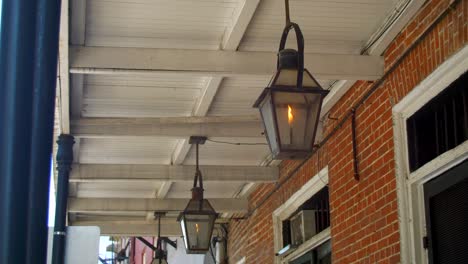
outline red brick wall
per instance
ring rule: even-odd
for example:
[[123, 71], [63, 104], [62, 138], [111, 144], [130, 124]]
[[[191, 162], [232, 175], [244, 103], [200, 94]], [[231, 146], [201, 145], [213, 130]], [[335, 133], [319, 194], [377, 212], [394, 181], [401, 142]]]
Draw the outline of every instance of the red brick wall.
[[[234, 263], [246, 256], [246, 263], [274, 263], [274, 250], [272, 212], [285, 201], [324, 166], [329, 165], [329, 180], [331, 211], [331, 226], [333, 263], [396, 263], [400, 261], [399, 227], [398, 223], [392, 119], [392, 106], [397, 103], [438, 66], [457, 51], [466, 45], [468, 38], [468, 0], [463, 0], [453, 7], [449, 14], [432, 29], [388, 76], [383, 83], [365, 102], [356, 112], [357, 143], [360, 177], [360, 181], [355, 181], [353, 175], [353, 164], [351, 126], [350, 119], [332, 136], [328, 142], [282, 185], [278, 188], [273, 184], [262, 184], [249, 198], [250, 207], [254, 209], [271, 191], [278, 189], [246, 220], [231, 221], [229, 231], [228, 251], [230, 263]], [[384, 53], [386, 72], [398, 59], [449, 6], [450, 0], [429, 0], [396, 38]], [[372, 83], [358, 81], [330, 111], [330, 116], [340, 120], [328, 120], [325, 124], [325, 135], [331, 132], [350, 109], [371, 87]], [[284, 161], [280, 166], [280, 183], [301, 162], [295, 161]]]

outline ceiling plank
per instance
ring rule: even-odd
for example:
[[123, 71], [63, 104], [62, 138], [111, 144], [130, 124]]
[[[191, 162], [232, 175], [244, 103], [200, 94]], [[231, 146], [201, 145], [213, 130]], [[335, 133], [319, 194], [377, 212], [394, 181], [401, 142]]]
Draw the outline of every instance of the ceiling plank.
[[260, 0], [243, 0], [239, 2], [239, 6], [234, 14], [232, 22], [230, 27], [226, 31], [223, 36], [222, 45], [222, 49], [227, 50], [237, 50], [238, 46], [239, 46], [243, 36], [256, 10]]
[[[69, 182], [130, 182], [141, 181], [145, 182], [166, 181], [180, 182], [183, 181], [193, 181], [195, 166], [191, 165], [123, 165], [98, 164], [73, 164]], [[274, 182], [278, 180], [280, 170], [276, 167], [250, 166], [213, 166], [207, 165], [205, 166], [200, 166], [204, 181], [235, 182]]]
[[[125, 74], [165, 72], [169, 73], [202, 76], [219, 76], [256, 75], [269, 76], [276, 71], [276, 52], [248, 52], [226, 51], [192, 50], [133, 48], [95, 47], [84, 47], [70, 46], [71, 64], [70, 73], [95, 74]], [[371, 80], [379, 79], [383, 74], [384, 59], [379, 56], [332, 54], [306, 54], [306, 67], [319, 79]]]
[[[174, 199], [158, 199], [136, 198], [131, 199], [123, 198], [68, 198], [68, 213], [80, 213], [91, 212], [95, 213], [106, 212], [143, 212], [166, 211], [183, 211], [190, 199], [172, 198]], [[248, 203], [247, 199], [221, 198], [208, 199], [215, 210], [220, 213], [226, 212], [231, 213], [246, 213], [248, 210]]]
[[263, 128], [258, 117], [246, 116], [242, 117], [184, 117], [162, 118], [84, 118], [71, 121], [71, 134], [77, 137], [100, 138], [107, 137], [121, 137], [162, 136], [176, 138], [185, 138], [194, 135], [213, 137], [262, 137]]
[[70, 42], [74, 45], [85, 45], [86, 19], [86, 7], [87, 1], [79, 0], [71, 0], [70, 3], [70, 17], [71, 15], [70, 21], [71, 25], [70, 38]]

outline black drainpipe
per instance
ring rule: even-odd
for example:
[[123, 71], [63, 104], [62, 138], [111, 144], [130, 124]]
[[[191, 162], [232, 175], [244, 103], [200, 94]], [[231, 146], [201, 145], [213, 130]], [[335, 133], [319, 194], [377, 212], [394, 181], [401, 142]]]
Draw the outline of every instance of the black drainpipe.
[[53, 241], [52, 264], [64, 264], [66, 235], [66, 221], [67, 207], [69, 174], [71, 170], [71, 165], [73, 161], [73, 152], [74, 136], [61, 134], [57, 142], [58, 143], [57, 162], [57, 172], [58, 170], [57, 183], [56, 210], [55, 215], [55, 223]]

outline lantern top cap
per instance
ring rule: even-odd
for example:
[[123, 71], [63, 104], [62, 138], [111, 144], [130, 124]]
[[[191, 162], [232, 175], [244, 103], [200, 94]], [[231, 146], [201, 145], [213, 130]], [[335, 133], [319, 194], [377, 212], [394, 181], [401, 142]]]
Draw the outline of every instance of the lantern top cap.
[[278, 68], [281, 69], [298, 69], [299, 65], [299, 55], [297, 50], [291, 49], [284, 49], [278, 52]]

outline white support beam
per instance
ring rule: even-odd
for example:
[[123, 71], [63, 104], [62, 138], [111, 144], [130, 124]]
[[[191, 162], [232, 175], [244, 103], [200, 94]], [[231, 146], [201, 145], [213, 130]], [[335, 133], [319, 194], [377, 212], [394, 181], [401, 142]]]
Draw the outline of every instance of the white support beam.
[[163, 183], [162, 183], [160, 187], [157, 191], [156, 196], [156, 198], [160, 198], [161, 199], [166, 197], [172, 186], [172, 181], [167, 181]]
[[193, 116], [204, 116], [207, 114], [216, 94], [221, 85], [223, 78], [221, 77], [212, 77], [208, 82], [206, 86], [203, 90], [202, 93], [193, 110], [192, 113]]
[[[162, 71], [168, 73], [204, 76], [262, 75], [269, 76], [276, 71], [276, 52], [247, 52], [225, 51], [193, 50], [163, 49], [135, 48], [95, 47], [76, 47], [70, 47], [71, 57], [70, 73], [95, 74], [149, 74]], [[306, 67], [319, 79], [373, 80], [377, 79], [382, 76], [384, 63], [382, 57], [378, 56], [331, 54], [306, 54]]]
[[243, 36], [251, 20], [260, 1], [261, 0], [241, 0], [236, 9], [231, 24], [224, 33], [222, 43], [222, 50], [236, 50], [240, 44]]
[[263, 128], [259, 119], [255, 116], [241, 116], [237, 117], [184, 117], [162, 118], [87, 118], [72, 120], [71, 125], [71, 134], [77, 137], [99, 138], [108, 137], [124, 137], [159, 136], [181, 138], [185, 138], [194, 135], [213, 137], [262, 137]]
[[70, 133], [70, 116], [69, 93], [69, 26], [69, 1], [62, 1], [61, 8], [60, 24], [59, 43], [58, 70], [58, 76], [59, 74], [58, 83], [59, 87], [58, 91], [59, 93], [60, 115], [60, 119], [61, 133], [68, 134]]
[[[192, 116], [201, 116], [199, 117], [205, 116], [208, 112], [210, 106], [222, 82], [223, 78], [221, 77], [212, 77], [208, 82], [205, 88], [204, 88], [200, 97], [196, 103], [194, 108], [192, 112]], [[173, 165], [179, 165], [183, 163], [187, 155], [191, 148], [189, 143], [189, 138], [186, 138], [179, 141], [172, 154], [171, 160]]]
[[[158, 211], [183, 211], [190, 199], [181, 199], [177, 198], [169, 199], [155, 199], [135, 198], [131, 199], [123, 198], [68, 198], [68, 213], [82, 213], [91, 212], [95, 213], [108, 212], [145, 212], [143, 213]], [[248, 203], [247, 199], [219, 198], [211, 198], [210, 202], [215, 210], [216, 211], [221, 213], [225, 212], [230, 213], [246, 213], [248, 210]]]
[[[177, 182], [188, 181], [193, 181], [193, 173], [196, 167], [192, 165], [177, 166], [165, 165], [121, 165], [99, 164], [73, 164], [69, 182], [132, 182], [139, 181], [144, 182], [167, 181]], [[259, 183], [266, 182], [274, 182], [278, 180], [279, 174], [279, 169], [275, 167], [247, 166], [217, 166], [207, 165], [200, 167], [204, 181], [229, 182], [255, 182]]]
[[[71, 225], [74, 226], [95, 226], [100, 227], [101, 235], [110, 236], [157, 236], [157, 227], [155, 223], [136, 224], [120, 223], [114, 223], [98, 222], [86, 224], [77, 222], [77, 223], [72, 222]], [[170, 237], [178, 237], [182, 235], [180, 225], [177, 221], [173, 223], [161, 223], [161, 236]]]
[[[80, 217], [74, 217], [78, 219], [72, 222], [73, 225], [86, 226], [98, 225], [103, 223], [106, 224], [112, 223], [115, 224], [130, 224], [128, 225], [136, 224], [140, 225], [141, 224], [157, 224], [158, 220], [154, 216], [154, 212], [151, 212], [152, 217], [144, 219], [142, 218], [119, 216], [97, 216], [89, 218], [85, 220], [80, 220]], [[161, 217], [161, 224], [169, 224], [177, 222], [177, 217]], [[219, 216], [216, 220], [216, 223], [227, 223], [231, 220], [227, 218], [221, 218]]]
[[[156, 225], [156, 223], [138, 223], [116, 222], [87, 222], [77, 222], [72, 222], [71, 225], [74, 226], [99, 226], [102, 235], [111, 236], [158, 236]], [[168, 237], [178, 237], [182, 236], [180, 224], [175, 220], [172, 222], [161, 222], [161, 236]]]

